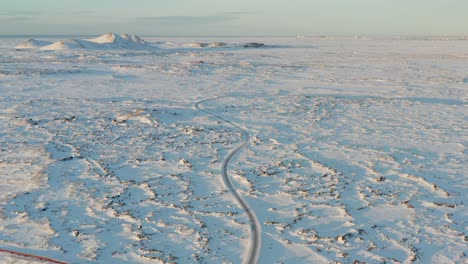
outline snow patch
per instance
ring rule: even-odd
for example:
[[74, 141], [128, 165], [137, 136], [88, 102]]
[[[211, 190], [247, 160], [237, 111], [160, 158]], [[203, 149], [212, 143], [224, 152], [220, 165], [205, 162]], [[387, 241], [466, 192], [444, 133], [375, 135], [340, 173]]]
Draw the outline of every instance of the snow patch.
[[383, 206], [370, 207], [364, 215], [373, 221], [370, 222], [387, 222], [402, 221], [408, 221], [415, 212], [414, 209], [405, 207], [404, 205], [385, 205]]

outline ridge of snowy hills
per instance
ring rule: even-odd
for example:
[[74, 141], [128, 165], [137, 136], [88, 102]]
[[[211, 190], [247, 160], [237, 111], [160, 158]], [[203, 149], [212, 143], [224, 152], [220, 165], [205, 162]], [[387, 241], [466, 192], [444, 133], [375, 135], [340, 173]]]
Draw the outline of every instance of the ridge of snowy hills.
[[71, 39], [61, 40], [53, 43], [45, 41], [33, 39], [30, 39], [21, 43], [14, 48], [19, 49], [29, 49], [52, 50], [75, 50], [79, 49], [96, 50], [114, 50], [123, 49], [138, 50], [157, 49], [157, 47], [149, 45], [139, 37], [135, 35], [124, 34], [120, 36], [110, 32], [95, 38], [89, 39]]
[[176, 48], [187, 49], [221, 48], [252, 48], [273, 47], [262, 43], [252, 42], [246, 43], [230, 44], [223, 42], [219, 42], [203, 43], [199, 42], [183, 43], [163, 42], [153, 43], [147, 42], [138, 36], [128, 34], [118, 35], [112, 32], [110, 32], [94, 38], [86, 39], [65, 39], [54, 42], [50, 41], [31, 39], [26, 40], [18, 44], [14, 49], [21, 50], [34, 50], [53, 51], [76, 50], [147, 50], [172, 49]]

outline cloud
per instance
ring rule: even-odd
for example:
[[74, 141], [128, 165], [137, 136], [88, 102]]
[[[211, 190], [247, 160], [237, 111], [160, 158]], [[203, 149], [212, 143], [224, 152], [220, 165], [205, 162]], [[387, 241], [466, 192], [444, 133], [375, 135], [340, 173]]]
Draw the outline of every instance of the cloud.
[[80, 11], [73, 11], [55, 12], [50, 14], [61, 15], [73, 15], [77, 16], [86, 15], [93, 15], [97, 13], [95, 11], [85, 10], [87, 11], [84, 10]]
[[243, 15], [253, 14], [253, 12], [225, 12], [215, 15], [193, 16], [162, 16], [142, 17], [138, 17], [137, 20], [165, 24], [208, 24], [219, 23], [238, 19]]
[[61, 16], [63, 15], [70, 16], [91, 15], [96, 13], [93, 11], [49, 11], [45, 12], [39, 11], [16, 11], [12, 10], [10, 11], [0, 11], [0, 18], [13, 18], [20, 17], [27, 18], [25, 17], [31, 18], [35, 18], [53, 16]]
[[81, 11], [77, 10], [71, 11], [24, 11], [9, 10], [11, 11], [0, 11], [0, 23], [7, 24], [15, 24], [26, 23], [30, 24], [35, 23], [40, 23], [52, 19], [58, 20], [66, 18], [69, 19], [73, 18], [92, 17], [97, 12], [91, 11]]
[[5, 23], [12, 22], [25, 22], [33, 20], [37, 18], [42, 14], [41, 12], [31, 11], [16, 11], [12, 10], [14, 11], [0, 11], [0, 21]]
[[222, 22], [230, 20], [232, 20], [232, 18], [227, 16], [226, 17], [220, 16], [156, 16], [152, 17], [140, 17], [136, 19], [140, 20], [153, 22], [160, 23], [169, 23], [174, 24], [172, 23], [183, 24], [209, 24]]
[[0, 21], [5, 22], [26, 22], [28, 21], [35, 20], [35, 17], [16, 16], [1, 16], [0, 14]]
[[0, 17], [7, 17], [24, 16], [29, 16], [27, 17], [34, 16], [38, 16], [44, 13], [37, 11], [16, 11], [12, 10], [10, 11], [0, 11]]
[[234, 16], [251, 15], [256, 14], [256, 12], [246, 11], [234, 11], [230, 12], [225, 12], [222, 14]]

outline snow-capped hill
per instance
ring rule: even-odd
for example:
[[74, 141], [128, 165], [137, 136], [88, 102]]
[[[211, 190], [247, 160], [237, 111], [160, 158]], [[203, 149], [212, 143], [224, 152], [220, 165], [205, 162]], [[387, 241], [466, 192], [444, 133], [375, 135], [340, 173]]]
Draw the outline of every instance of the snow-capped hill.
[[24, 41], [19, 44], [14, 48], [19, 49], [36, 49], [40, 48], [44, 46], [50, 45], [53, 42], [38, 40], [34, 39], [31, 39]]
[[134, 42], [145, 44], [146, 42], [144, 40], [137, 36], [136, 35], [132, 35], [131, 38]]
[[184, 44], [185, 47], [192, 48], [203, 48], [208, 46], [208, 44], [207, 43], [203, 43], [196, 42], [192, 43]]
[[138, 36], [126, 34], [119, 36], [114, 33], [110, 32], [110, 33], [105, 34], [96, 38], [90, 39], [86, 39], [85, 41], [103, 45], [102, 47], [108, 48], [112, 48], [135, 49], [147, 49], [148, 45], [140, 38]]
[[99, 44], [107, 44], [114, 43], [118, 42], [118, 37], [115, 33], [111, 32], [107, 33], [98, 37], [90, 39], [86, 39], [86, 41], [87, 41]]
[[85, 40], [91, 42], [98, 44], [102, 44], [104, 49], [134, 49], [138, 50], [145, 49], [154, 49], [155, 47], [149, 45], [142, 39], [135, 35], [124, 34], [120, 36], [114, 33], [110, 32], [99, 37], [92, 39]]
[[67, 39], [69, 40], [58, 41], [49, 45], [39, 48], [42, 50], [69, 50], [84, 49], [85, 47], [81, 42], [81, 41], [73, 39]]
[[208, 47], [223, 47], [227, 45], [227, 43], [221, 42], [214, 42], [210, 44], [209, 43]]
[[124, 34], [122, 35], [121, 36], [121, 37], [127, 40], [130, 40], [136, 43], [145, 44], [147, 43], [142, 39], [139, 37], [135, 35], [132, 35]]
[[182, 45], [185, 47], [192, 48], [204, 48], [208, 47], [209, 48], [213, 48], [224, 47], [228, 45], [227, 43], [221, 42], [206, 43], [194, 42], [195, 43], [190, 43]]

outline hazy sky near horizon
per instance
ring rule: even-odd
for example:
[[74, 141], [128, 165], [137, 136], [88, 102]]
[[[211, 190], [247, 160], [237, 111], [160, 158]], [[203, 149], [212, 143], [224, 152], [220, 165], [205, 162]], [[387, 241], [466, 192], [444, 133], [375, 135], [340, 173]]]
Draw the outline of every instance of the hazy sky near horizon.
[[468, 0], [290, 0], [286, 1], [274, 0], [93, 0], [1, 0], [0, 15], [0, 35], [49, 34], [99, 34], [111, 31], [147, 35], [191, 36], [268, 35], [404, 35], [468, 35]]

